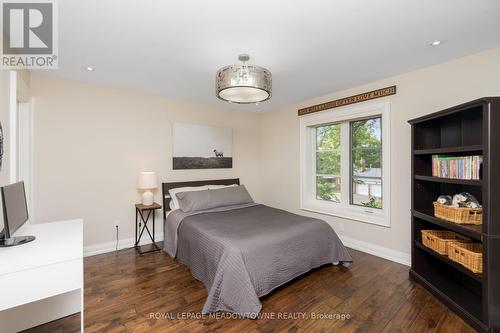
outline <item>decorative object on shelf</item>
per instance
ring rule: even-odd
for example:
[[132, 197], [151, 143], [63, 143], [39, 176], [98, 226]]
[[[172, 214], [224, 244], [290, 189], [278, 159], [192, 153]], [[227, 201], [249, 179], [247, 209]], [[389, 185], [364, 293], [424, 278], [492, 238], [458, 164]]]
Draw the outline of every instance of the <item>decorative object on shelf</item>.
[[462, 193], [454, 195], [452, 201], [452, 206], [456, 207], [477, 208], [481, 208], [481, 206], [476, 198], [471, 194], [467, 192], [462, 192]]
[[457, 179], [476, 180], [481, 180], [481, 169], [483, 157], [478, 155], [472, 156], [459, 156], [437, 155], [432, 155], [432, 176], [436, 177]]
[[440, 195], [434, 203], [434, 215], [439, 218], [452, 222], [460, 224], [475, 224], [477, 225], [482, 224], [482, 207], [477, 199], [471, 194], [467, 192], [463, 192], [458, 194], [453, 195], [453, 197], [449, 195]]
[[475, 273], [483, 273], [483, 248], [482, 244], [478, 243], [469, 243], [455, 242], [450, 244], [449, 245], [449, 259], [458, 263]]
[[137, 188], [144, 191], [142, 195], [142, 205], [147, 206], [152, 206], [154, 197], [152, 190], [157, 188], [158, 184], [157, 177], [155, 172], [141, 172], [138, 179], [138, 184]]
[[482, 224], [483, 214], [483, 208], [477, 208], [455, 207], [451, 205], [444, 205], [437, 202], [433, 202], [434, 210], [434, 216], [441, 219], [451, 222], [459, 224], [471, 224], [478, 225]]
[[178, 123], [174, 123], [172, 132], [173, 140], [173, 170], [186, 169], [204, 169], [227, 168], [232, 168], [233, 130], [228, 128]]
[[449, 252], [449, 244], [459, 241], [460, 242], [470, 242], [471, 240], [464, 236], [458, 234], [452, 231], [444, 230], [421, 230], [422, 238], [422, 244], [427, 247], [442, 255], [447, 256]]
[[442, 195], [438, 197], [437, 202], [443, 205], [451, 205], [452, 203], [452, 196], [448, 195]]
[[396, 94], [396, 86], [391, 86], [372, 91], [348, 97], [335, 100], [304, 108], [298, 110], [298, 116], [301, 116], [330, 109], [348, 105], [352, 104], [366, 101], [378, 98], [392, 95]]
[[241, 65], [232, 65], [224, 67], [218, 70], [216, 76], [216, 94], [217, 98], [230, 103], [247, 104], [256, 104], [270, 99], [272, 94], [272, 75], [270, 71], [262, 67], [253, 65], [248, 65], [247, 62], [250, 58], [248, 54], [240, 54], [238, 58], [242, 63]]

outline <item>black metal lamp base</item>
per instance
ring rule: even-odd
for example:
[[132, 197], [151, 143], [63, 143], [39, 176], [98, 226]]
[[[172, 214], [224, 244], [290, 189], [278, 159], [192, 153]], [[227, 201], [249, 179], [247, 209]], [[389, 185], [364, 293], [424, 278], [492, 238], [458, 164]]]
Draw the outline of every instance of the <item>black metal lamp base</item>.
[[20, 236], [18, 237], [13, 237], [6, 239], [0, 239], [0, 247], [8, 247], [15, 246], [27, 243], [33, 241], [37, 237], [33, 236]]

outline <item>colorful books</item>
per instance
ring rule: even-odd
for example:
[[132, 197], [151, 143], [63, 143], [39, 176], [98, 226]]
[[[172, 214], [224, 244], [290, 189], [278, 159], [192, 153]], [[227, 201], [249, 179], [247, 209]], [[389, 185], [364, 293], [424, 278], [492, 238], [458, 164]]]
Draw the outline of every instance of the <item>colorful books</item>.
[[436, 177], [460, 179], [475, 180], [480, 180], [480, 172], [482, 161], [482, 156], [456, 156], [434, 155], [432, 157], [432, 175]]

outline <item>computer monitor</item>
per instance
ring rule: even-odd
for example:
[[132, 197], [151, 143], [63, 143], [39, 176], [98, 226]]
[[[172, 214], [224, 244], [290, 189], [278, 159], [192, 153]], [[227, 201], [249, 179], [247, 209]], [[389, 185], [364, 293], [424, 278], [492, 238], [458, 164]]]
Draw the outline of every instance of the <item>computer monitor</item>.
[[26, 243], [34, 240], [35, 236], [18, 236], [14, 237], [12, 236], [22, 225], [28, 221], [28, 214], [24, 183], [23, 181], [1, 187], [0, 189], [2, 200], [4, 224], [4, 229], [0, 234], [0, 247], [14, 246]]

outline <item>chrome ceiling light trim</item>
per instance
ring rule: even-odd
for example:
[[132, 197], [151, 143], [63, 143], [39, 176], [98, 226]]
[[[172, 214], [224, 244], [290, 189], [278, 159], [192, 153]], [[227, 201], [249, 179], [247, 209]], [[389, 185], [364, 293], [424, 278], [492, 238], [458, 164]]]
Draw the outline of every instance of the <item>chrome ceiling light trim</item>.
[[257, 104], [271, 98], [272, 92], [272, 76], [270, 71], [262, 67], [253, 65], [247, 65], [246, 62], [251, 58], [246, 54], [242, 54], [237, 58], [244, 63], [241, 65], [233, 65], [224, 67], [218, 70], [216, 76], [216, 94], [217, 98], [230, 103], [247, 104]]

